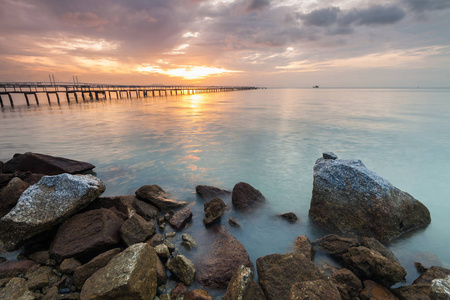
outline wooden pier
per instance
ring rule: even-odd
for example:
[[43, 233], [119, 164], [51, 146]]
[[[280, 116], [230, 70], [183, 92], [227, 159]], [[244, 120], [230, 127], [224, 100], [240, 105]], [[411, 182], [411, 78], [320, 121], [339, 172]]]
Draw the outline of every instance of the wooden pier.
[[9, 102], [11, 107], [14, 108], [14, 99], [13, 95], [24, 95], [26, 103], [29, 107], [33, 101], [39, 106], [39, 95], [48, 101], [51, 106], [51, 96], [56, 98], [58, 105], [63, 100], [67, 101], [70, 105], [71, 101], [77, 102], [82, 101], [94, 101], [112, 99], [134, 98], [181, 95], [203, 93], [235, 91], [257, 89], [259, 87], [230, 86], [146, 86], [87, 84], [50, 83], [28, 82], [12, 82], [0, 83], [0, 106], [4, 109], [4, 99]]

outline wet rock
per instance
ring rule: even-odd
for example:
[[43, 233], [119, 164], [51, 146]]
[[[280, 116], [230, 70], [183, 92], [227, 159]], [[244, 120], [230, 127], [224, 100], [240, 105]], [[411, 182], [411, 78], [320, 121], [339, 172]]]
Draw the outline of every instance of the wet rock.
[[242, 300], [265, 299], [264, 293], [259, 285], [253, 280], [254, 276], [254, 273], [251, 268], [246, 267], [241, 264], [233, 275], [228, 285], [227, 290], [222, 300]]
[[73, 257], [84, 259], [87, 257], [93, 257], [113, 247], [120, 242], [120, 236], [119, 231], [124, 221], [110, 210], [102, 208], [75, 215], [61, 224], [58, 230], [49, 252], [58, 259]]
[[322, 154], [324, 160], [325, 159], [329, 159], [334, 160], [338, 159], [338, 156], [336, 155], [332, 152], [327, 152]]
[[298, 282], [292, 285], [289, 294], [289, 300], [301, 300], [305, 299], [318, 300], [324, 299], [335, 300], [340, 300], [341, 298], [338, 290], [336, 286], [331, 282], [326, 281], [322, 279], [317, 280]]
[[313, 192], [309, 214], [312, 220], [330, 230], [343, 233], [351, 233], [361, 236], [374, 237], [381, 242], [385, 242], [413, 229], [427, 226], [431, 220], [429, 211], [423, 204], [408, 194], [395, 187], [387, 181], [365, 167], [361, 160], [321, 159], [316, 162], [314, 169], [314, 177]]
[[81, 263], [77, 260], [74, 258], [67, 258], [62, 261], [60, 265], [60, 269], [63, 274], [70, 274], [74, 273], [75, 269], [76, 269], [81, 266]]
[[370, 249], [378, 252], [385, 257], [395, 262], [399, 263], [399, 261], [395, 255], [382, 244], [377, 240], [374, 238], [370, 238], [364, 237], [359, 240], [360, 245], [366, 247]]
[[166, 261], [170, 256], [170, 252], [168, 246], [164, 244], [160, 244], [154, 247], [154, 248], [158, 255], [161, 260]]
[[167, 246], [170, 252], [172, 252], [176, 250], [176, 249], [175, 245], [168, 240], [164, 240], [163, 244]]
[[207, 292], [207, 291], [200, 289], [195, 289], [197, 290], [193, 290], [187, 293], [184, 299], [185, 300], [213, 300], [213, 299]]
[[77, 175], [63, 174], [55, 176], [46, 176], [41, 179], [38, 184], [31, 186], [21, 195], [16, 206], [6, 215], [0, 221], [0, 239], [4, 244], [6, 250], [11, 251], [17, 248], [25, 240], [51, 228], [55, 225], [60, 223], [87, 205], [101, 194], [105, 189], [105, 185], [96, 177], [89, 175]]
[[218, 227], [215, 239], [207, 253], [198, 264], [197, 281], [205, 287], [222, 289], [226, 288], [233, 274], [240, 265], [244, 265], [253, 269], [253, 265], [245, 248], [235, 237], [225, 231], [227, 230], [222, 226], [218, 226]]
[[385, 287], [375, 282], [370, 280], [366, 280], [365, 282], [364, 280], [364, 288], [361, 292], [360, 297], [363, 300], [395, 300], [399, 299], [397, 298]]
[[179, 201], [174, 200], [169, 198], [169, 196], [162, 188], [157, 185], [146, 185], [139, 188], [136, 192], [136, 196], [140, 199], [159, 208], [162, 211], [179, 208], [188, 204], [187, 202]]
[[164, 234], [165, 238], [172, 238], [176, 236], [176, 232], [172, 231], [173, 232], [167, 232]]
[[377, 252], [362, 246], [350, 248], [348, 252], [343, 255], [342, 258], [349, 269], [350, 269], [360, 278], [373, 280], [387, 287], [388, 287], [404, 279], [406, 275], [406, 271], [400, 264], [388, 259]]
[[286, 254], [273, 254], [258, 258], [256, 262], [259, 283], [265, 295], [268, 300], [276, 300], [289, 299], [289, 293], [292, 285], [299, 282], [322, 279], [327, 281], [327, 276], [309, 259], [304, 254], [288, 253]]
[[229, 222], [228, 222], [231, 226], [236, 227], [240, 227], [240, 225], [237, 219], [232, 217], [230, 217], [229, 220]]
[[180, 230], [184, 228], [188, 222], [190, 222], [192, 218], [192, 213], [190, 209], [186, 207], [174, 213], [172, 217], [170, 218], [169, 222], [176, 230]]
[[196, 188], [196, 193], [201, 196], [204, 200], [209, 200], [218, 197], [225, 197], [230, 195], [231, 193], [230, 191], [224, 190], [216, 187], [204, 185], [198, 185]]
[[157, 280], [158, 286], [165, 283], [166, 282], [168, 277], [167, 276], [166, 269], [165, 267], [159, 258], [158, 256], [157, 261], [157, 266], [156, 264], [157, 272]]
[[303, 235], [298, 237], [297, 237], [294, 244], [294, 252], [303, 254], [312, 261], [314, 259], [315, 251], [311, 243], [307, 237]]
[[144, 242], [154, 247], [158, 245], [163, 243], [164, 241], [164, 236], [162, 234], [158, 233], [155, 233], [151, 238]]
[[139, 215], [134, 215], [122, 224], [120, 231], [120, 235], [125, 243], [129, 246], [134, 244], [143, 242], [153, 235], [156, 230], [155, 226], [155, 222], [152, 220], [148, 222]]
[[117, 255], [103, 268], [99, 270], [87, 280], [83, 287], [80, 295], [81, 299], [144, 299], [153, 300], [156, 294], [157, 284], [157, 273], [156, 269], [157, 259], [157, 255], [153, 248], [147, 244], [143, 243], [139, 243], [129, 247]]
[[422, 274], [415, 280], [414, 279], [413, 284], [421, 283], [425, 283], [430, 284], [435, 279], [444, 278], [450, 275], [450, 270], [445, 268], [436, 266], [432, 266], [432, 267]]
[[258, 206], [265, 202], [265, 198], [260, 191], [251, 186], [250, 184], [242, 182], [238, 182], [234, 187], [232, 193], [232, 204], [238, 209], [247, 209]]
[[54, 273], [52, 268], [47, 266], [45, 266], [34, 269], [28, 271], [25, 276], [28, 280], [27, 281], [27, 285], [29, 290], [34, 291], [39, 290], [46, 286], [55, 284], [59, 279], [59, 277]]
[[343, 268], [344, 269], [339, 269], [334, 272], [333, 273], [330, 279], [335, 284], [339, 291], [342, 300], [349, 300], [356, 299], [360, 293], [363, 287], [361, 280], [351, 271], [347, 269]]
[[0, 299], [9, 300], [14, 300], [18, 299], [23, 300], [34, 300], [35, 298], [30, 290], [28, 289], [27, 284], [25, 279], [21, 278], [12, 278], [4, 288], [0, 290]]
[[349, 248], [356, 247], [360, 245], [357, 239], [353, 238], [347, 238], [332, 234], [330, 234], [325, 236], [314, 241], [313, 244], [315, 248], [321, 251], [329, 254], [335, 257], [340, 258], [344, 253], [348, 252]]
[[148, 221], [157, 217], [160, 212], [156, 207], [143, 201], [136, 199], [133, 202], [133, 207], [139, 215], [141, 215], [144, 219]]
[[188, 259], [184, 256], [182, 255], [178, 255], [173, 258], [167, 263], [167, 268], [182, 282], [188, 286], [191, 285], [194, 279], [195, 273], [196, 272], [194, 264]]
[[224, 213], [226, 206], [222, 199], [218, 198], [215, 198], [205, 203], [204, 202], [204, 207], [205, 217], [203, 221], [205, 225], [208, 225], [214, 222], [214, 221], [219, 220]]
[[188, 288], [185, 284], [180, 282], [173, 288], [170, 294], [171, 298], [173, 299], [177, 299], [177, 297], [184, 299], [184, 297], [188, 290]]
[[296, 214], [292, 212], [288, 212], [286, 213], [278, 214], [278, 216], [287, 221], [290, 223], [296, 223], [298, 219], [299, 218], [295, 215]]
[[186, 233], [183, 233], [182, 236], [182, 240], [186, 242], [189, 242], [192, 247], [193, 248], [197, 248], [197, 244], [194, 238], [190, 235]]
[[7, 278], [16, 277], [22, 275], [23, 275], [31, 268], [36, 266], [36, 262], [29, 260], [24, 260], [22, 261], [7, 261], [1, 264], [0, 265], [0, 278]]
[[431, 286], [431, 297], [432, 299], [441, 300], [450, 299], [450, 276], [445, 277], [447, 278], [437, 279], [433, 280]]
[[12, 173], [17, 170], [22, 171], [29, 171], [33, 173], [38, 173], [48, 175], [56, 175], [64, 173], [75, 174], [84, 172], [95, 168], [95, 166], [89, 163], [69, 159], [65, 158], [35, 153], [28, 152], [23, 154], [15, 154], [13, 158], [5, 163], [3, 169], [4, 173]]
[[14, 177], [4, 188], [0, 190], [0, 218], [7, 214], [16, 204], [22, 194], [29, 186], [29, 185], [17, 177]]
[[134, 201], [137, 199], [135, 195], [122, 195], [124, 196], [106, 197], [99, 197], [88, 206], [86, 210], [92, 210], [101, 208], [105, 208], [112, 209], [113, 207], [125, 215], [129, 218], [137, 212], [133, 206]]
[[102, 253], [95, 257], [87, 263], [76, 268], [73, 274], [73, 281], [74, 285], [80, 289], [88, 278], [92, 276], [94, 273], [108, 264], [112, 258], [114, 258], [122, 250], [119, 248], [115, 248]]
[[414, 284], [407, 286], [400, 287], [392, 290], [392, 294], [394, 294], [398, 299], [405, 300], [414, 300], [431, 299], [431, 283], [417, 283], [419, 284]]

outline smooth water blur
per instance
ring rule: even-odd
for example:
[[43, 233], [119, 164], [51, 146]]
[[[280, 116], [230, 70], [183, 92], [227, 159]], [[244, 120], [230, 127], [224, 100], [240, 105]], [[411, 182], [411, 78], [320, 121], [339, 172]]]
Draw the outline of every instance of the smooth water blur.
[[[445, 263], [450, 261], [450, 235], [447, 234], [450, 191], [450, 90], [393, 89], [270, 89], [128, 100], [113, 100], [34, 107], [19, 106], [14, 109], [6, 108], [0, 113], [0, 160], [6, 161], [15, 154], [30, 151], [91, 162], [96, 165], [95, 172], [107, 185], [106, 195], [133, 194], [141, 185], [158, 184], [179, 200], [192, 201], [193, 221], [185, 230], [201, 241], [205, 235], [203, 223], [203, 201], [195, 196], [195, 186], [201, 184], [212, 185], [231, 190], [238, 181], [248, 182], [263, 193], [269, 201], [266, 206], [252, 214], [241, 214], [230, 208], [221, 222], [228, 227], [228, 216], [236, 216], [242, 225], [241, 229], [229, 228], [230, 232], [244, 244], [254, 262], [262, 255], [289, 252], [297, 235], [305, 234], [311, 241], [326, 234], [308, 221], [308, 212], [312, 189], [312, 169], [316, 160], [324, 152], [332, 151], [342, 158], [359, 158], [367, 167], [424, 203], [431, 210], [432, 224], [426, 228], [393, 242], [389, 246], [407, 269], [409, 283], [418, 276], [412, 264], [426, 255], [421, 252], [433, 252]], [[295, 212], [301, 220], [295, 224], [290, 224], [275, 215], [287, 211]]]

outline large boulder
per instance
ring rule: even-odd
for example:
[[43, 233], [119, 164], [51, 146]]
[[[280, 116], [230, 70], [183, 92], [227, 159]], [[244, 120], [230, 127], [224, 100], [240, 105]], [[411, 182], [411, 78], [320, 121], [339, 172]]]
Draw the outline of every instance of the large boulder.
[[432, 299], [440, 299], [438, 300], [450, 299], [450, 276], [445, 277], [447, 278], [437, 279], [433, 280], [432, 282], [431, 289], [431, 293]]
[[157, 261], [157, 255], [153, 248], [147, 244], [143, 243], [139, 243], [131, 246], [117, 255], [103, 268], [99, 270], [86, 281], [82, 288], [80, 298], [83, 299], [138, 299], [153, 300], [156, 294], [157, 286], [157, 273], [156, 269]]
[[209, 201], [204, 203], [204, 207], [205, 217], [203, 221], [205, 225], [208, 225], [212, 223], [217, 220], [219, 220], [224, 213], [226, 206], [222, 199], [217, 197]]
[[252, 300], [257, 299], [261, 300], [265, 298], [264, 294], [260, 286], [253, 280], [254, 276], [254, 272], [251, 268], [241, 265], [236, 271], [233, 275], [228, 285], [227, 290], [222, 300]]
[[38, 173], [48, 175], [56, 175], [64, 173], [77, 174], [93, 169], [95, 166], [89, 163], [69, 159], [65, 158], [35, 153], [28, 152], [23, 154], [15, 154], [13, 158], [5, 163], [3, 167], [3, 172], [8, 173], [12, 173], [15, 171], [29, 171], [33, 173]]
[[62, 174], [60, 175], [43, 177], [40, 181], [23, 192], [16, 205], [11, 211], [0, 220], [0, 241], [3, 242], [5, 248], [10, 251], [16, 249], [25, 240], [49, 229], [63, 221], [86, 206], [100, 195], [105, 190], [105, 186], [102, 181], [91, 175], [78, 175]]
[[322, 271], [308, 258], [304, 254], [290, 253], [285, 254], [272, 254], [258, 258], [256, 262], [259, 283], [265, 295], [268, 300], [278, 300], [289, 299], [289, 295], [292, 285], [299, 282], [323, 279], [323, 280], [327, 280], [327, 275]]
[[189, 202], [178, 201], [170, 198], [170, 197], [162, 188], [157, 185], [145, 185], [138, 189], [135, 193], [138, 198], [146, 202], [155, 206], [162, 211], [174, 209], [179, 208], [185, 206]]
[[228, 196], [232, 193], [230, 191], [224, 190], [216, 187], [204, 185], [198, 185], [196, 188], [196, 193], [201, 196], [204, 200], [209, 200], [218, 197], [223, 197]]
[[7, 214], [17, 203], [18, 200], [22, 194], [29, 186], [28, 184], [17, 177], [14, 177], [7, 185], [7, 186], [0, 190], [0, 218]]
[[238, 182], [234, 187], [232, 193], [232, 204], [238, 209], [249, 209], [260, 205], [266, 201], [265, 197], [263, 196], [261, 192], [253, 187], [249, 184], [244, 182]]
[[316, 161], [314, 168], [314, 179], [313, 190], [309, 213], [312, 220], [332, 231], [355, 234], [361, 236], [374, 237], [380, 241], [385, 242], [413, 229], [427, 226], [431, 220], [429, 211], [423, 204], [407, 193], [400, 190], [387, 181], [365, 167], [363, 163], [359, 160], [326, 159], [321, 158]]
[[71, 257], [75, 257], [83, 260], [87, 257], [91, 258], [113, 247], [120, 242], [120, 229], [124, 221], [110, 210], [103, 208], [75, 215], [61, 224], [57, 232], [50, 249], [50, 253], [59, 260]]
[[225, 227], [219, 225], [215, 239], [206, 255], [202, 259], [198, 265], [197, 272], [197, 281], [203, 285], [210, 288], [225, 289], [234, 273], [241, 264], [252, 269], [253, 269], [253, 265], [245, 248], [235, 237], [228, 233], [226, 231]]

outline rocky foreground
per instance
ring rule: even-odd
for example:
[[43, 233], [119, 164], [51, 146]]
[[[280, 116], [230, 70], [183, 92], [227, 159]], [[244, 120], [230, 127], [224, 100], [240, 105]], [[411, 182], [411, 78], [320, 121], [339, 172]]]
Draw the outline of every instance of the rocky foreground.
[[[336, 234], [329, 234], [311, 243], [305, 235], [294, 240], [294, 253], [273, 254], [258, 258], [254, 266], [244, 246], [219, 223], [227, 206], [221, 198], [231, 195], [233, 207], [244, 212], [261, 207], [266, 200], [260, 192], [245, 182], [236, 184], [232, 192], [209, 186], [197, 186], [196, 191], [205, 200], [203, 221], [206, 229], [214, 238], [205, 255], [195, 263], [183, 255], [198, 248], [196, 241], [182, 230], [193, 218], [189, 203], [173, 199], [158, 185], [147, 185], [138, 189], [134, 195], [111, 197], [101, 197], [105, 187], [101, 180], [91, 175], [76, 175], [95, 168], [92, 164], [34, 153], [17, 154], [5, 164], [0, 163], [0, 253], [11, 258], [9, 251], [20, 250], [16, 260], [0, 257], [0, 299], [214, 299], [206, 292], [222, 288], [225, 300], [304, 299], [450, 299], [450, 270], [436, 266], [416, 265], [421, 274], [411, 285], [393, 289], [393, 285], [404, 280], [406, 271], [395, 256], [381, 243], [431, 223], [430, 214], [424, 205], [405, 192], [399, 190], [355, 160], [341, 160], [331, 153], [326, 153], [316, 162], [310, 216], [313, 221]], [[313, 260], [317, 252], [325, 253], [335, 259], [343, 268], [317, 266]], [[298, 219], [292, 212], [279, 215], [291, 223]], [[180, 236], [183, 242], [178, 250], [171, 241]], [[165, 283], [176, 280], [177, 284], [168, 291]], [[230, 226], [239, 226], [239, 220], [229, 219]], [[258, 278], [255, 282], [255, 266]]]

